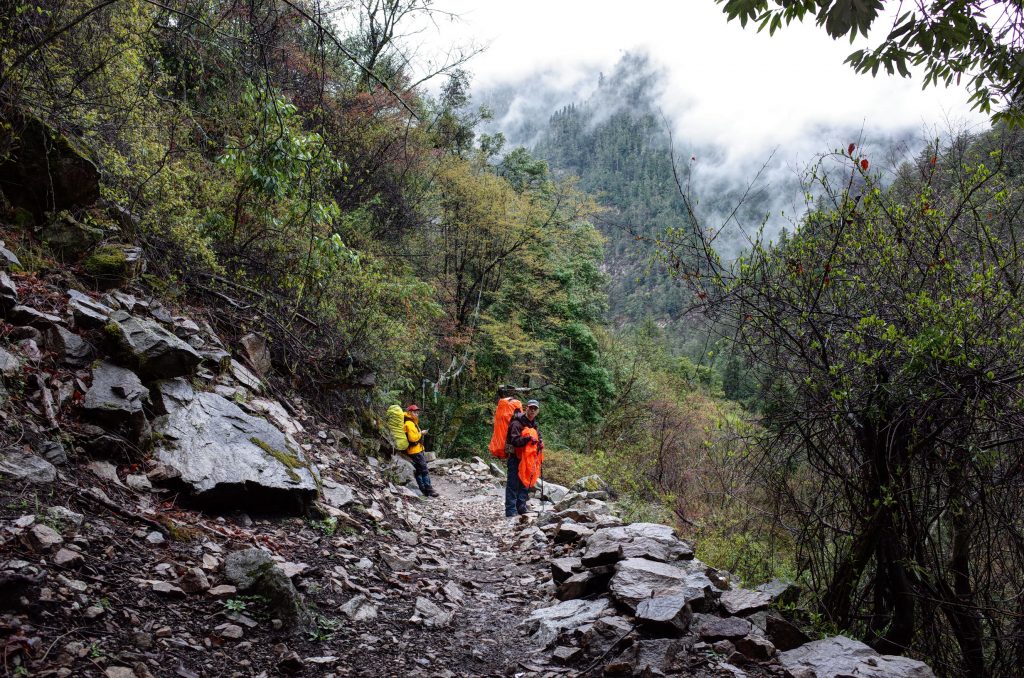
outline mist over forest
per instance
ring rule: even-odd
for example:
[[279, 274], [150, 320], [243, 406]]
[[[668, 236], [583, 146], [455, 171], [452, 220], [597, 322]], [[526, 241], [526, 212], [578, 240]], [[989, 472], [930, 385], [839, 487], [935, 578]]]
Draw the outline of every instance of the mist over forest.
[[876, 161], [876, 168], [891, 176], [898, 164], [909, 159], [935, 137], [958, 132], [956, 120], [941, 125], [893, 126], [885, 120], [864, 121], [860, 126], [849, 126], [823, 121], [798, 132], [787, 130], [786, 137], [797, 136], [800, 142], [782, 144], [766, 137], [758, 147], [729, 146], [694, 135], [684, 126], [687, 110], [676, 98], [665, 97], [669, 79], [666, 66], [642, 49], [627, 52], [606, 73], [596, 66], [567, 65], [564, 70], [547, 68], [517, 80], [473, 88], [473, 105], [484, 105], [494, 116], [479, 123], [483, 133], [503, 133], [507, 150], [521, 145], [549, 160], [556, 171], [578, 174], [588, 190], [601, 188], [587, 176], [591, 159], [582, 157], [570, 165], [551, 141], [553, 116], [566, 107], [573, 107], [584, 120], [582, 134], [593, 135], [616, 117], [643, 121], [645, 144], [657, 155], [674, 147], [675, 164], [696, 208], [697, 215], [711, 226], [726, 228], [717, 243], [724, 257], [737, 257], [749, 243], [748, 237], [763, 224], [770, 240], [782, 229], [792, 230], [806, 209], [802, 184], [810, 164], [819, 157], [854, 142]]

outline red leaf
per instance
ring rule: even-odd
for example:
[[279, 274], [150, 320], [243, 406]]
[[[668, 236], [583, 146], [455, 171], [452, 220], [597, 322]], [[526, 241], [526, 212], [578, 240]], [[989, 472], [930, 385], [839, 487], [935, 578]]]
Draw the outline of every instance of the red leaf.
[[866, 159], [862, 159], [860, 162], [861, 169], [864, 171], [867, 171], [869, 166], [869, 161]]
[[935, 165], [937, 161], [937, 157], [933, 155], [930, 159], [930, 165], [933, 166]]
[[847, 150], [848, 154], [852, 156], [853, 153], [856, 148], [856, 146], [854, 143], [850, 143]]

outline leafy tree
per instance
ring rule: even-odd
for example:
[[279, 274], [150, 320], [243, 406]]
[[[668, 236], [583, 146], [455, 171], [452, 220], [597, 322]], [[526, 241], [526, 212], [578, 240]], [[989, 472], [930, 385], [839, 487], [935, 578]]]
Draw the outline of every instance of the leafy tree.
[[[905, 11], [901, 5], [884, 40], [872, 48], [853, 51], [846, 60], [858, 72], [876, 74], [880, 68], [910, 78], [910, 65], [924, 67], [924, 85], [959, 83], [966, 74], [971, 92], [970, 100], [975, 108], [987, 113], [995, 106], [1001, 109], [993, 117], [1024, 124], [1024, 70], [1021, 66], [1024, 54], [1024, 8], [1015, 0], [978, 0], [970, 1], [936, 0], [916, 4]], [[884, 20], [886, 4], [879, 0], [718, 0], [730, 20], [738, 19], [743, 26], [752, 21], [773, 34], [783, 26], [810, 17], [833, 38], [849, 36], [852, 42], [859, 34], [865, 37], [878, 20]]]
[[786, 510], [781, 521], [795, 525], [800, 569], [828, 622], [863, 634], [880, 652], [920, 652], [947, 674], [1013, 675], [1022, 653], [1014, 592], [1021, 589], [1024, 555], [1020, 427], [1024, 422], [1018, 375], [1024, 355], [1024, 307], [1019, 289], [1024, 276], [1019, 239], [1022, 192], [1003, 172], [1003, 153], [986, 142], [958, 143], [924, 158], [919, 170], [887, 190], [868, 171], [868, 159], [857, 156], [854, 147], [836, 156], [848, 174], [840, 188], [818, 167], [816, 196], [810, 192], [807, 216], [782, 245], [758, 242], [748, 255], [729, 267], [712, 255], [701, 227], [668, 246], [686, 261], [704, 263], [688, 272], [700, 298], [738, 330], [738, 347], [768, 380], [761, 459]]

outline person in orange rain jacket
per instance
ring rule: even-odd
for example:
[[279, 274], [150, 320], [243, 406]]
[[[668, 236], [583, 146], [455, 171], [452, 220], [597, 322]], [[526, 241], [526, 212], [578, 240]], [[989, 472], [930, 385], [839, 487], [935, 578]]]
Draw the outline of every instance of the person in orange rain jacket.
[[422, 438], [428, 431], [419, 429], [418, 405], [412, 404], [405, 408], [405, 418], [404, 427], [409, 446], [405, 452], [413, 463], [416, 482], [423, 495], [429, 497], [436, 497], [440, 494], [432, 488], [428, 467], [424, 452], [424, 446]]
[[531, 442], [530, 437], [523, 437], [524, 429], [533, 429], [537, 434], [537, 440], [538, 452], [543, 453], [543, 444], [537, 419], [539, 411], [539, 402], [535, 400], [528, 400], [525, 411], [514, 415], [509, 425], [507, 437], [508, 444], [513, 448], [513, 453], [508, 455], [507, 464], [507, 473], [505, 497], [505, 518], [515, 518], [523, 515], [527, 512], [528, 488], [524, 486], [519, 476], [519, 467], [525, 447]]

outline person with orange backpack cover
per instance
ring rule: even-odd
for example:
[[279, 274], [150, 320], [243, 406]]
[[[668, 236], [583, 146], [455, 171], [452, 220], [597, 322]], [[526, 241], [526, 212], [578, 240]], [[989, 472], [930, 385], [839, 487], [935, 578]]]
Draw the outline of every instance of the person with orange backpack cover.
[[505, 497], [505, 518], [515, 518], [526, 514], [529, 486], [524, 483], [520, 474], [520, 467], [529, 446], [531, 453], [542, 456], [543, 444], [540, 434], [537, 418], [540, 403], [536, 400], [528, 400], [525, 412], [521, 411], [513, 415], [508, 427], [507, 442], [513, 449], [513, 454], [508, 455], [507, 473]]

